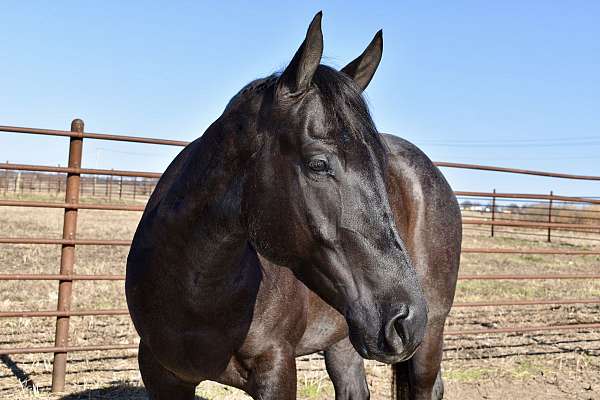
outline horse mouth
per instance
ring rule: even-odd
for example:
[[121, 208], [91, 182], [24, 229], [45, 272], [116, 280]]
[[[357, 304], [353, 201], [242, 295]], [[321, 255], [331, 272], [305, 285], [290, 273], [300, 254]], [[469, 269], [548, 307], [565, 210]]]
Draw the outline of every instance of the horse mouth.
[[369, 348], [363, 338], [355, 338], [350, 334], [350, 340], [358, 354], [364, 359], [377, 361], [386, 364], [393, 364], [406, 361], [413, 357], [416, 352], [419, 348], [421, 344], [420, 342], [414, 343], [407, 343], [399, 353], [391, 352], [383, 346], [370, 346], [373, 348]]
[[381, 352], [377, 351], [373, 352], [366, 350], [357, 351], [361, 357], [366, 359], [373, 360], [386, 364], [394, 364], [406, 361], [413, 357], [416, 352], [420, 346], [419, 344], [403, 351], [399, 354], [394, 354]]

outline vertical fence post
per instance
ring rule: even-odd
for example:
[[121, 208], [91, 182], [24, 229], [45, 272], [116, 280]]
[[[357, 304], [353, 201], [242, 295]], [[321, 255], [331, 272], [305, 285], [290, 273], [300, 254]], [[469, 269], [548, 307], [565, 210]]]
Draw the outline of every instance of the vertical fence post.
[[4, 186], [3, 184], [4, 191], [4, 195], [6, 195], [8, 189], [9, 183], [9, 172], [6, 168], [4, 171]]
[[134, 177], [133, 184], [133, 200], [137, 199], [136, 198], [136, 193], [137, 181], [137, 177]]
[[[60, 392], [64, 390], [67, 356], [67, 352], [56, 352], [54, 356], [52, 379], [52, 392]], [[72, 293], [72, 280], [61, 280], [59, 284], [57, 311], [69, 311], [71, 307]], [[80, 173], [67, 173], [65, 203], [79, 203]], [[81, 168], [83, 137], [70, 137], [68, 168]], [[73, 274], [75, 255], [75, 246], [70, 244], [62, 244], [60, 274], [69, 275]], [[55, 346], [60, 347], [67, 346], [69, 341], [69, 316], [58, 316], [56, 323]], [[64, 214], [63, 239], [75, 239], [77, 226], [77, 209], [66, 209]], [[71, 132], [83, 133], [84, 125], [83, 121], [79, 119], [74, 119], [71, 125]]]
[[119, 199], [123, 198], [122, 197], [123, 185], [123, 176], [120, 176], [119, 185]]
[[[553, 191], [550, 191], [550, 195], [551, 197], [549, 201], [548, 214], [548, 223], [551, 223], [552, 221], [552, 209], [553, 201], [552, 197], [553, 195]], [[549, 225], [547, 235], [547, 242], [551, 242], [551, 228]]]
[[[113, 175], [110, 175], [109, 178], [109, 186], [108, 190], [109, 196], [108, 194], [109, 200], [109, 201], [112, 200], [112, 189], [113, 179]], [[113, 170], [115, 169], [111, 169], [111, 171]]]
[[[495, 198], [496, 190], [497, 189], [493, 189], [492, 203], [491, 210], [492, 214], [491, 218], [493, 222], [495, 219], [496, 198], [496, 196]], [[494, 224], [491, 224], [491, 237], [494, 237]]]

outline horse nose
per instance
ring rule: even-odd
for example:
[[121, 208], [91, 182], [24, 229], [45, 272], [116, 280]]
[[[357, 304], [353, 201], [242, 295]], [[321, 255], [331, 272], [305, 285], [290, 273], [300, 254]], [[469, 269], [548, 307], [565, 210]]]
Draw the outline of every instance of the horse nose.
[[420, 344], [423, 339], [426, 325], [427, 317], [426, 313], [419, 312], [418, 307], [410, 307], [406, 304], [401, 304], [394, 315], [388, 323], [386, 329], [386, 341], [391, 351], [396, 354], [402, 354], [408, 352], [412, 353]]

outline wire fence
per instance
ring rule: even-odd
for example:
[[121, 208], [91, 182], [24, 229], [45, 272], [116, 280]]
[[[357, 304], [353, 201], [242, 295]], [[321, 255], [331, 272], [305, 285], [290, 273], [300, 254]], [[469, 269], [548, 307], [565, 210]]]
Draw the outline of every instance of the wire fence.
[[[67, 353], [80, 351], [137, 349], [137, 343], [75, 346], [69, 344], [69, 317], [83, 316], [127, 315], [127, 309], [104, 309], [72, 310], [72, 285], [78, 281], [124, 281], [124, 275], [82, 275], [73, 271], [76, 246], [130, 246], [130, 240], [77, 239], [77, 212], [84, 209], [141, 212], [161, 173], [142, 171], [130, 171], [82, 168], [82, 142], [89, 140], [107, 140], [173, 146], [185, 146], [187, 142], [162, 139], [84, 132], [84, 122], [76, 119], [72, 122], [70, 131], [0, 126], [0, 132], [57, 136], [69, 138], [68, 163], [67, 167], [1, 163], [0, 168], [0, 207], [34, 207], [64, 209], [63, 237], [0, 237], [0, 244], [61, 245], [61, 260], [58, 274], [0, 274], [0, 281], [58, 281], [58, 304], [56, 310], [23, 310], [0, 311], [0, 318], [29, 318], [52, 317], [57, 319], [54, 346], [34, 347], [0, 347], [0, 355], [30, 353], [54, 353], [52, 380], [52, 391], [63, 391], [65, 384]], [[548, 241], [565, 237], [564, 232], [583, 232], [591, 242], [600, 240], [600, 199], [596, 197], [579, 197], [550, 194], [499, 193], [494, 190], [490, 192], [456, 191], [463, 213], [464, 231], [489, 232], [490, 237], [501, 234], [516, 235], [536, 235], [546, 237]], [[550, 254], [582, 257], [600, 255], [600, 248], [576, 249], [473, 247], [461, 249], [466, 254]], [[600, 273], [547, 273], [543, 274], [488, 274], [460, 275], [458, 280], [583, 280], [600, 279]], [[497, 328], [448, 330], [445, 334], [451, 336], [495, 333], [600, 329], [600, 323], [587, 323], [549, 326], [509, 326]], [[581, 180], [600, 181], [600, 177], [457, 163], [437, 162], [437, 167], [466, 169]], [[600, 304], [599, 299], [515, 299], [502, 301], [458, 302], [453, 306], [460, 308], [557, 304]], [[51, 194], [62, 201], [37, 200], [35, 194]], [[140, 204], [121, 204], [116, 200], [136, 200]]]
[[[80, 182], [80, 196], [111, 201], [116, 200], [147, 200], [158, 180], [157, 178], [114, 176], [104, 176], [100, 175], [92, 176], [82, 175]], [[53, 173], [33, 172], [10, 169], [14, 164], [7, 163], [3, 164], [4, 172], [0, 177], [0, 194], [5, 197], [24, 196], [64, 196], [66, 189], [63, 173]]]

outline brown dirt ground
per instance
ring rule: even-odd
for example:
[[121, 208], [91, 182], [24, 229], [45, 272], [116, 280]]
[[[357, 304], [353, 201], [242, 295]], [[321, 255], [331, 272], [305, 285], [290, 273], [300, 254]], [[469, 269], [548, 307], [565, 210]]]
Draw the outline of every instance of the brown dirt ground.
[[[596, 330], [569, 331], [446, 337], [443, 366], [447, 399], [504, 399], [508, 397], [534, 399], [600, 399], [600, 332]], [[66, 395], [49, 395], [52, 354], [28, 354], [0, 357], [0, 399], [75, 399], [102, 398], [107, 399], [146, 398], [140, 380], [134, 351], [73, 352], [69, 356]], [[448, 323], [448, 329], [586, 323], [600, 323], [600, 305], [549, 305], [475, 308], [454, 308]], [[461, 281], [457, 291], [457, 302], [523, 298], [599, 298], [600, 281], [541, 281]], [[555, 272], [573, 273], [598, 272], [600, 256], [494, 255], [464, 254], [460, 271], [465, 274], [482, 273], [532, 273]], [[496, 228], [496, 237], [489, 238], [489, 229], [468, 227], [464, 234], [465, 247], [544, 247], [578, 249], [598, 248], [600, 236], [577, 233], [577, 239], [557, 239], [549, 245], [542, 237], [533, 237], [513, 228]], [[45, 209], [0, 208], [0, 237], [59, 237], [62, 229], [62, 211]], [[127, 316], [73, 317], [71, 321], [71, 344], [135, 343], [137, 338]], [[0, 273], [54, 273], [58, 271], [60, 252], [58, 246], [0, 245]], [[0, 310], [52, 310], [57, 305], [57, 283], [52, 281], [23, 282], [0, 281]], [[79, 238], [131, 239], [140, 213], [81, 210], [79, 222]], [[0, 318], [0, 347], [49, 346], [53, 344], [54, 318]], [[83, 274], [123, 274], [127, 247], [81, 246], [77, 248], [76, 272]], [[73, 309], [126, 308], [121, 282], [75, 282], [74, 287]], [[299, 399], [333, 399], [331, 385], [323, 369], [323, 360], [317, 355], [299, 359]], [[375, 400], [389, 398], [390, 372], [387, 366], [368, 362], [368, 380]], [[247, 398], [235, 390], [204, 382], [197, 391], [199, 398], [224, 400]]]

